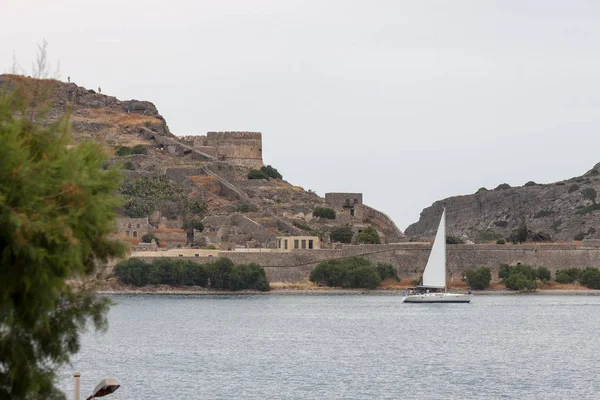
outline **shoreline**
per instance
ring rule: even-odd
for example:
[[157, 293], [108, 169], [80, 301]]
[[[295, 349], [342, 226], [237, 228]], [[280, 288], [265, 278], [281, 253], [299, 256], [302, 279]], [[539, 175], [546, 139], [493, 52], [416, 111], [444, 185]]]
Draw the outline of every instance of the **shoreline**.
[[[203, 295], [207, 296], [216, 295], [325, 295], [393, 295], [402, 296], [403, 289], [377, 289], [373, 290], [363, 289], [349, 289], [327, 288], [305, 289], [274, 289], [264, 292], [253, 290], [230, 291], [224, 290], [214, 290], [202, 288], [179, 287], [165, 286], [149, 286], [137, 288], [123, 287], [124, 288], [101, 289], [96, 292], [101, 295], [125, 295], [129, 294], [142, 295]], [[575, 290], [571, 289], [567, 290], [555, 289], [541, 289], [531, 292], [521, 292], [501, 289], [495, 290], [472, 291], [473, 295], [478, 296], [501, 295], [521, 295], [525, 296], [554, 295], [573, 295], [600, 296], [600, 290], [586, 289]], [[461, 294], [464, 290], [457, 290]]]

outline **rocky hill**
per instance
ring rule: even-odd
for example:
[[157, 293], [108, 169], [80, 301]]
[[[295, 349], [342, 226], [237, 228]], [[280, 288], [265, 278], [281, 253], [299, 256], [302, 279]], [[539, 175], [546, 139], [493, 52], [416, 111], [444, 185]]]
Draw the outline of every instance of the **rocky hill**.
[[448, 234], [458, 236], [465, 235], [474, 242], [493, 241], [511, 236], [519, 231], [523, 232], [527, 231], [528, 240], [539, 240], [568, 241], [592, 238], [600, 238], [600, 206], [597, 202], [600, 189], [600, 163], [580, 177], [543, 185], [530, 182], [521, 187], [509, 187], [502, 185], [493, 190], [481, 189], [475, 194], [447, 198], [436, 202], [422, 211], [419, 221], [409, 226], [405, 232], [408, 237], [426, 237], [433, 236], [437, 228], [442, 208], [446, 206]]
[[[195, 137], [177, 137], [171, 133], [165, 120], [151, 102], [134, 100], [124, 101], [69, 83], [52, 80], [38, 80], [12, 75], [0, 75], [0, 88], [19, 89], [25, 93], [30, 109], [41, 110], [45, 122], [51, 122], [68, 112], [71, 117], [74, 144], [89, 140], [101, 143], [112, 156], [106, 168], [121, 165], [126, 176], [121, 191], [126, 200], [119, 225], [119, 233], [126, 239], [136, 243], [144, 233], [154, 233], [163, 238], [161, 246], [190, 245], [214, 245], [221, 248], [243, 247], [274, 247], [277, 236], [294, 235], [320, 235], [328, 242], [328, 232], [336, 226], [351, 225], [356, 233], [369, 226], [376, 227], [384, 242], [398, 242], [405, 236], [386, 215], [365, 205], [359, 204], [360, 212], [344, 213], [349, 208], [340, 206], [335, 220], [315, 218], [311, 212], [317, 207], [328, 207], [324, 198], [280, 179], [248, 179], [249, 170], [262, 166], [262, 138], [259, 132], [221, 132]], [[183, 228], [187, 220], [201, 217], [206, 228], [203, 233], [197, 232], [191, 240]]]

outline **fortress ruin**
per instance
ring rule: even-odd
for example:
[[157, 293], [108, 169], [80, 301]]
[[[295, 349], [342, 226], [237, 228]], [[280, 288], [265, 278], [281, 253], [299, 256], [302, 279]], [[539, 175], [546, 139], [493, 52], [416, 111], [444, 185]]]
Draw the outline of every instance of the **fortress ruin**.
[[183, 143], [201, 152], [234, 165], [242, 166], [254, 169], [259, 169], [263, 166], [262, 155], [262, 134], [259, 132], [209, 132], [205, 135], [193, 136], [195, 135], [186, 136], [179, 138]]

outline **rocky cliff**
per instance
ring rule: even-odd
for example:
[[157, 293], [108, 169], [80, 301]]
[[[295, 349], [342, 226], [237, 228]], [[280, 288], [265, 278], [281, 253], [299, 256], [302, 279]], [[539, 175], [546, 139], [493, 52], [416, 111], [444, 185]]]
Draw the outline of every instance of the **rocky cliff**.
[[409, 226], [404, 233], [411, 237], [429, 237], [435, 234], [443, 206], [447, 208], [447, 226], [448, 234], [458, 236], [465, 235], [471, 240], [477, 242], [493, 241], [508, 237], [513, 233], [526, 229], [528, 233], [528, 240], [544, 240], [548, 238], [555, 241], [569, 241], [600, 237], [600, 206], [597, 202], [600, 189], [600, 163], [582, 176], [549, 184], [542, 185], [531, 182], [522, 187], [500, 187], [494, 190], [480, 190], [474, 194], [447, 198], [436, 202], [422, 211], [419, 221]]
[[[175, 235], [179, 231], [185, 245], [185, 235], [181, 229], [184, 222], [195, 214], [204, 218], [207, 228], [196, 244], [214, 244], [226, 249], [238, 246], [263, 247], [274, 247], [276, 235], [321, 235], [327, 240], [329, 229], [345, 224], [354, 225], [357, 231], [366, 226], [375, 226], [386, 242], [397, 242], [404, 238], [403, 234], [388, 217], [374, 209], [361, 219], [341, 215], [335, 220], [324, 220], [311, 216], [315, 207], [324, 206], [325, 200], [314, 193], [295, 186], [281, 179], [248, 179], [249, 168], [239, 162], [251, 152], [259, 154], [263, 148], [257, 149], [254, 142], [241, 144], [239, 149], [235, 147], [241, 139], [233, 134], [231, 142], [216, 148], [210, 147], [213, 136], [205, 137], [202, 143], [195, 143], [189, 138], [179, 138], [171, 133], [164, 119], [152, 103], [138, 100], [123, 101], [74, 84], [50, 80], [37, 80], [14, 75], [0, 75], [0, 88], [23, 91], [30, 109], [45, 111], [38, 114], [48, 123], [69, 112], [71, 116], [74, 143], [91, 140], [101, 143], [112, 156], [107, 166], [122, 165], [126, 178], [121, 191], [127, 201], [122, 211], [129, 220], [121, 224], [123, 235], [140, 237], [153, 227]], [[127, 153], [135, 146], [142, 148], [141, 152]], [[260, 143], [260, 133], [253, 133], [255, 142]], [[147, 218], [147, 224], [141, 223], [139, 218]], [[263, 161], [252, 159], [252, 165]]]

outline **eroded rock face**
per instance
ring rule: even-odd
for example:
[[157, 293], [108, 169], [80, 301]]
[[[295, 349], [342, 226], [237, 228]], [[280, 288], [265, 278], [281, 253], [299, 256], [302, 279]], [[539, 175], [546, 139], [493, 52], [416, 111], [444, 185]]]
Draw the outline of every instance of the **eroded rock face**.
[[457, 236], [466, 235], [473, 241], [488, 241], [507, 236], [524, 225], [529, 231], [549, 233], [555, 240], [562, 241], [581, 240], [582, 236], [586, 238], [600, 238], [600, 206], [595, 210], [600, 190], [600, 176], [597, 172], [598, 164], [584, 176], [551, 184], [526, 186], [453, 197], [438, 201], [423, 210], [418, 221], [406, 228], [405, 235], [415, 237], [427, 237], [434, 236], [444, 205], [447, 211], [447, 234]]

